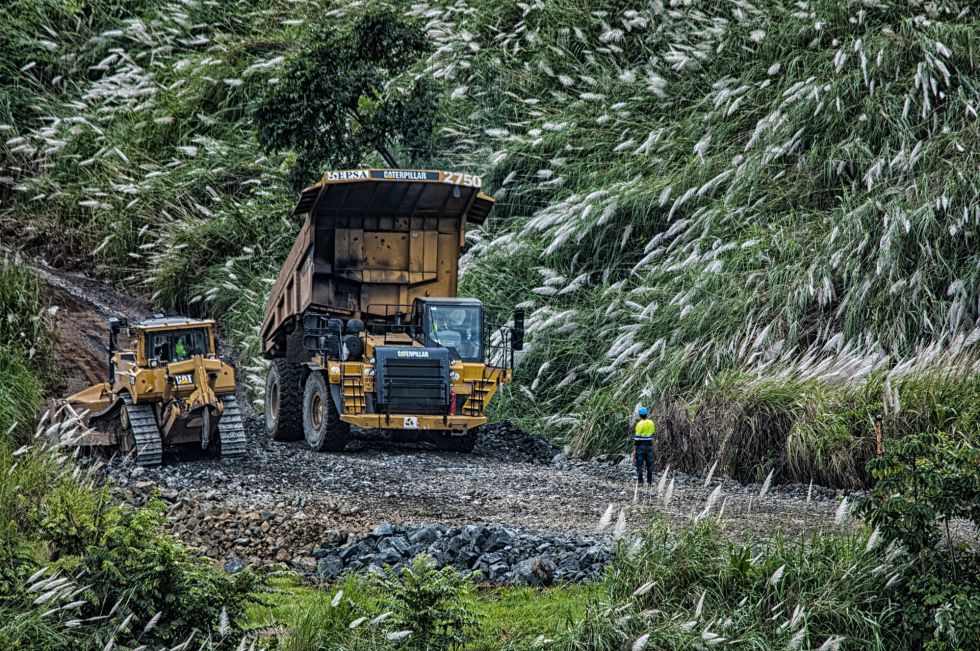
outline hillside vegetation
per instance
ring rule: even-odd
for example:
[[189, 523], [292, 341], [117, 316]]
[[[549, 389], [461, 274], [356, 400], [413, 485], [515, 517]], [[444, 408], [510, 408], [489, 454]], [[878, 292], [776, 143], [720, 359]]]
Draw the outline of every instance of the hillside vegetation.
[[[653, 520], [642, 532], [626, 532], [626, 506], [613, 530], [618, 556], [601, 581], [582, 589], [481, 591], [418, 560], [407, 575], [341, 579], [342, 588], [267, 613], [270, 627], [239, 641], [261, 582], [251, 571], [227, 576], [167, 536], [160, 504], [131, 508], [94, 474], [41, 447], [47, 423], [32, 427], [50, 372], [52, 330], [37, 280], [10, 256], [0, 267], [0, 647], [37, 649], [181, 648], [396, 649], [415, 648], [688, 649], [722, 645], [742, 648], [966, 650], [980, 646], [980, 556], [958, 532], [978, 525], [978, 252], [978, 16], [971, 3], [888, 0], [594, 2], [441, 0], [397, 8], [429, 40], [424, 52], [349, 102], [381, 128], [406, 116], [383, 111], [408, 97], [437, 103], [436, 133], [406, 133], [390, 154], [481, 174], [498, 203], [494, 220], [471, 234], [463, 285], [501, 321], [516, 305], [529, 309], [530, 341], [496, 414], [548, 433], [581, 454], [621, 450], [634, 406], [652, 405], [659, 429], [658, 463], [693, 471], [713, 465], [735, 477], [855, 485], [878, 482], [857, 507], [866, 526], [815, 534], [803, 522], [798, 535], [739, 540], [714, 522], [726, 508], [719, 484], [681, 532]], [[133, 287], [172, 311], [212, 314], [222, 320], [249, 382], [264, 383], [256, 336], [265, 296], [299, 226], [289, 215], [294, 182], [316, 166], [317, 138], [283, 133], [268, 145], [302, 145], [304, 152], [263, 150], [256, 113], [293, 70], [320, 84], [316, 66], [330, 66], [371, 5], [297, 0], [12, 0], [0, 20], [0, 237], [4, 243]], [[337, 138], [363, 146], [362, 165], [385, 164], [354, 124]], [[883, 415], [885, 454], [874, 461], [874, 422]], [[850, 502], [842, 501], [835, 520], [846, 523]]]
[[[893, 1], [569, 3], [472, 1], [403, 6], [432, 42], [427, 56], [385, 89], [388, 94], [421, 80], [441, 91], [439, 149], [428, 162], [483, 174], [498, 207], [488, 228], [471, 233], [463, 286], [502, 318], [517, 304], [530, 310], [530, 345], [521, 359], [517, 385], [497, 403], [497, 415], [546, 432], [583, 454], [620, 449], [635, 405], [652, 405], [663, 444], [657, 461], [695, 472], [714, 464], [734, 476], [843, 485], [866, 484], [877, 414], [888, 438], [938, 428], [964, 437], [977, 431], [978, 255], [976, 251], [980, 19], [970, 3]], [[252, 112], [325, 25], [349, 25], [364, 9], [357, 3], [334, 9], [312, 2], [27, 2], [15, 2], [0, 34], [0, 69], [15, 82], [0, 89], [5, 236], [68, 260], [93, 260], [118, 281], [138, 284], [171, 310], [208, 312], [222, 319], [242, 350], [250, 381], [263, 382], [263, 363], [251, 360], [265, 295], [299, 225], [288, 218], [295, 154], [268, 155], [258, 146]], [[376, 154], [361, 163], [383, 165]]]
[[535, 2], [434, 13], [448, 44], [432, 61], [431, 72], [454, 78], [462, 154], [470, 166], [489, 170], [501, 204], [495, 228], [476, 237], [467, 271], [467, 286], [501, 304], [513, 296], [532, 310], [533, 343], [521, 364], [536, 414], [581, 452], [608, 449], [621, 437], [634, 404], [654, 403], [669, 460], [693, 470], [720, 463], [743, 478], [772, 464], [783, 479], [844, 484], [863, 482], [863, 462], [874, 449], [874, 416], [882, 413], [887, 437], [938, 427], [969, 435], [976, 433], [978, 280], [978, 56], [980, 19], [968, 3], [830, 2], [654, 2], [644, 6]]

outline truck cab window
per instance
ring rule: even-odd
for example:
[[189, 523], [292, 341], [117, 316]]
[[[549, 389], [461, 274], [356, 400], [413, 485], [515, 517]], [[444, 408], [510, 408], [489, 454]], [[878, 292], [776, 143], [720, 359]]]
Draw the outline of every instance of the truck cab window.
[[482, 361], [482, 329], [481, 308], [475, 305], [429, 305], [428, 339], [434, 345], [455, 349], [464, 361]]

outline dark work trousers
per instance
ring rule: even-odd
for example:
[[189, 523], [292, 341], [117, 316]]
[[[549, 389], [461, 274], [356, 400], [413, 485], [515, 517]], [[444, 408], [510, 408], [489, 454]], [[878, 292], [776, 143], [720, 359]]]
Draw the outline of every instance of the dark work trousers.
[[645, 463], [647, 476], [647, 483], [652, 485], [653, 471], [653, 449], [652, 444], [640, 444], [635, 447], [635, 457], [637, 480], [641, 484], [643, 480], [643, 468]]

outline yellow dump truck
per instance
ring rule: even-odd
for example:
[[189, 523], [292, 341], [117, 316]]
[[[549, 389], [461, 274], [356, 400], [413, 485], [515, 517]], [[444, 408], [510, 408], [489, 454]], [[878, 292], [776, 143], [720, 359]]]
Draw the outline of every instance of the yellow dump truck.
[[270, 362], [265, 391], [266, 429], [273, 439], [291, 441], [303, 438], [317, 451], [344, 449], [352, 425], [401, 440], [428, 440], [443, 449], [469, 452], [475, 446], [478, 428], [486, 423], [485, 410], [496, 390], [511, 379], [514, 352], [523, 345], [523, 312], [516, 312], [511, 327], [489, 327], [480, 300], [457, 297], [458, 265], [467, 223], [483, 224], [494, 201], [480, 191], [480, 177], [441, 171], [368, 169], [326, 172], [321, 181], [303, 191], [292, 214], [305, 217], [303, 227], [272, 288], [261, 329], [262, 353]]
[[[233, 459], [245, 453], [245, 433], [236, 400], [235, 370], [219, 358], [215, 321], [157, 316], [131, 325], [120, 319], [109, 319], [108, 380], [66, 398], [64, 420], [79, 421], [83, 428], [62, 444], [109, 447], [131, 456], [141, 465], [161, 464], [164, 446], [192, 442], [216, 456]], [[118, 337], [123, 331], [129, 342], [120, 347]]]

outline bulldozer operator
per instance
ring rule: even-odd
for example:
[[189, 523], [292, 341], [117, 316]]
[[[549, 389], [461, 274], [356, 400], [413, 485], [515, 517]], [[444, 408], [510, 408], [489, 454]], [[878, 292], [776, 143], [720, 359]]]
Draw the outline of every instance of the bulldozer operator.
[[202, 355], [204, 351], [200, 350], [196, 344], [196, 339], [189, 334], [178, 336], [175, 343], [174, 350], [175, 354], [174, 361], [183, 361], [197, 355]]

